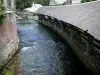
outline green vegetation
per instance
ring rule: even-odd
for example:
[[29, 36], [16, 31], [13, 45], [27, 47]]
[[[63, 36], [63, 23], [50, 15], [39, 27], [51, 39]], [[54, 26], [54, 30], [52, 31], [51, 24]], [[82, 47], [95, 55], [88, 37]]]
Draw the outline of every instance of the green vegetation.
[[0, 25], [3, 21], [4, 17], [4, 9], [3, 4], [3, 0], [0, 0]]
[[81, 0], [81, 3], [89, 2], [93, 1], [97, 1], [95, 0]]
[[16, 9], [19, 10], [23, 10], [24, 8], [31, 7], [32, 3], [32, 0], [16, 0]]
[[41, 5], [45, 6], [49, 5], [49, 0], [16, 0], [16, 9], [18, 10], [22, 10], [28, 7], [31, 7], [33, 2], [39, 4], [43, 4]]
[[9, 71], [7, 71], [5, 75], [13, 75], [13, 72]]
[[44, 6], [48, 6], [49, 4], [49, 0], [33, 0], [34, 2], [38, 4], [42, 4]]

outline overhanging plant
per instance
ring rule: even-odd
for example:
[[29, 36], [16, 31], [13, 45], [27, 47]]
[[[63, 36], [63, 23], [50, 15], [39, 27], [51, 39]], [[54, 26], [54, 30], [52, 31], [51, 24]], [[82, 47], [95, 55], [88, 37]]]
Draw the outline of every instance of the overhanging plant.
[[4, 19], [4, 9], [3, 4], [3, 0], [0, 0], [0, 24], [2, 24]]
[[89, 2], [93, 1], [97, 1], [95, 0], [81, 0], [81, 3]]

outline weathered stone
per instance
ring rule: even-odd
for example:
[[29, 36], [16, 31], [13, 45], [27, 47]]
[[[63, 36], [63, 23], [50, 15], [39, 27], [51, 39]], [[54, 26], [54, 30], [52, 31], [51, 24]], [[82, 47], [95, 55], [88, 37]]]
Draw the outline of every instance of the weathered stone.
[[85, 31], [86, 31], [92, 35], [97, 39], [100, 40], [100, 10], [99, 5], [100, 7], [100, 1], [94, 1], [96, 2], [82, 3], [84, 4], [74, 5], [58, 6], [45, 6], [41, 8], [34, 13], [39, 14], [50, 16], [59, 20], [60, 22], [60, 20], [68, 23], [73, 25], [74, 26], [75, 26]]

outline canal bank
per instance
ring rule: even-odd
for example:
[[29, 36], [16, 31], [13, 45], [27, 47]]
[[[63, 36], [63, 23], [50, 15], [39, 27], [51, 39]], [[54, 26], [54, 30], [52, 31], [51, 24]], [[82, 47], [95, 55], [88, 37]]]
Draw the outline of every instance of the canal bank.
[[[62, 21], [58, 21], [58, 20], [54, 18], [50, 18], [49, 20], [45, 19], [39, 19], [38, 21], [39, 23], [44, 25], [48, 27], [55, 32], [60, 36], [62, 37], [72, 50], [72, 52], [76, 55], [79, 60], [79, 62], [80, 60], [82, 64], [83, 63], [86, 68], [93, 74], [95, 75], [99, 75], [99, 71], [100, 73], [99, 69], [99, 63], [100, 65], [99, 60], [95, 59], [94, 56], [90, 55], [93, 53], [91, 51], [92, 51], [93, 46], [94, 45], [90, 45], [90, 41], [88, 42], [86, 41], [91, 40], [92, 40], [91, 37], [86, 31], [86, 35], [89, 35], [90, 37], [89, 36], [87, 40], [86, 38], [88, 37], [83, 37], [85, 33], [83, 31], [82, 35], [83, 34], [82, 38], [80, 34], [82, 33], [80, 31], [76, 31], [78, 30], [73, 28], [75, 27], [73, 27], [69, 24], [66, 23]], [[92, 49], [91, 50], [90, 52], [90, 50], [86, 50], [88, 49]], [[45, 16], [48, 17], [50, 16]], [[68, 29], [67, 27], [68, 24]], [[97, 62], [98, 64], [96, 64]], [[98, 61], [95, 61], [96, 60]]]
[[[37, 23], [37, 22], [30, 19], [26, 20], [21, 20], [17, 21], [17, 29], [20, 40], [20, 49], [18, 53], [16, 55], [9, 63], [7, 67], [4, 68], [9, 70], [7, 71], [10, 71], [14, 73], [14, 75], [21, 75], [19, 74], [26, 75], [84, 75], [86, 74], [91, 75], [91, 73], [87, 70], [86, 69], [83, 64], [80, 63], [73, 53], [72, 53], [70, 48], [69, 47], [62, 38], [50, 29], [47, 27]], [[4, 72], [6, 72], [5, 70]]]
[[[0, 0], [0, 71], [1, 71], [13, 56], [15, 54], [19, 47], [19, 39], [17, 35], [16, 23], [16, 19], [15, 8], [14, 0], [9, 0], [11, 1], [7, 0]], [[2, 75], [1, 73], [0, 75]]]
[[[15, 14], [13, 11], [11, 14], [10, 12], [10, 16], [8, 13], [5, 13], [5, 15], [3, 19], [2, 23], [0, 23], [0, 70], [2, 70], [2, 69], [12, 57], [16, 52], [18, 50], [19, 46], [19, 39], [17, 35], [16, 23], [16, 19]], [[12, 19], [9, 19], [10, 18]]]
[[[45, 6], [41, 8], [35, 12], [38, 17], [39, 17], [39, 21], [45, 25], [49, 27], [56, 32], [61, 36], [62, 36], [65, 41], [69, 44], [74, 52], [85, 65], [88, 68], [96, 75], [100, 75], [100, 28], [99, 24], [100, 26], [100, 20], [99, 22], [100, 18], [100, 14], [97, 13], [100, 13], [100, 8], [98, 8], [100, 5], [100, 1], [95, 1], [93, 2], [85, 3], [76, 5], [56, 6]], [[92, 11], [89, 11], [90, 10]]]

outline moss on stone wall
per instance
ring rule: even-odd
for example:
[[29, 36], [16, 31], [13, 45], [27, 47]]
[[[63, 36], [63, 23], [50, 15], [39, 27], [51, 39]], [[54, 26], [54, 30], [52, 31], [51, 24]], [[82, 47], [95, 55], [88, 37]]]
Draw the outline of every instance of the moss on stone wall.
[[3, 4], [3, 0], [0, 0], [0, 24], [2, 24], [4, 17], [4, 9]]

